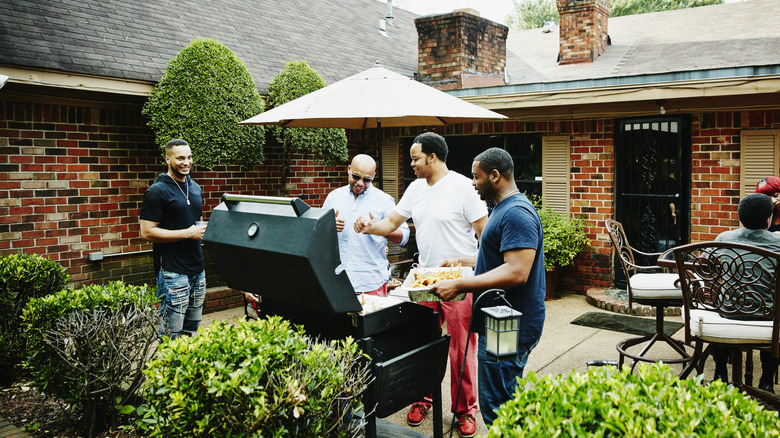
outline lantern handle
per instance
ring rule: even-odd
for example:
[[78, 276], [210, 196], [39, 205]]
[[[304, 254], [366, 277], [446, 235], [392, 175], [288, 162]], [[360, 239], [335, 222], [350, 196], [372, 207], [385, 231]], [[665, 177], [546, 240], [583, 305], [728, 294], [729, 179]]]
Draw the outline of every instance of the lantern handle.
[[477, 306], [482, 298], [488, 295], [498, 295], [493, 298], [494, 304], [498, 298], [505, 303], [508, 307], [512, 308], [512, 306], [505, 297], [506, 293], [503, 289], [489, 289], [480, 294], [473, 302], [472, 307], [472, 314], [470, 318], [469, 329], [469, 334], [476, 331], [473, 325], [475, 322], [473, 316], [478, 307]]

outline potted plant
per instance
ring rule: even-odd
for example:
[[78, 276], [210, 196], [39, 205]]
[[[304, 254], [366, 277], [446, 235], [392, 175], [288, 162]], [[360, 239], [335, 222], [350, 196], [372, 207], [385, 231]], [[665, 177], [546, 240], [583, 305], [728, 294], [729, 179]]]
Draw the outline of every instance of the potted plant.
[[547, 286], [546, 299], [552, 299], [556, 296], [558, 282], [563, 268], [573, 264], [574, 258], [589, 245], [590, 241], [585, 231], [586, 223], [582, 219], [569, 217], [546, 206], [540, 206], [540, 203], [535, 203], [540, 217], [544, 233], [544, 251]]

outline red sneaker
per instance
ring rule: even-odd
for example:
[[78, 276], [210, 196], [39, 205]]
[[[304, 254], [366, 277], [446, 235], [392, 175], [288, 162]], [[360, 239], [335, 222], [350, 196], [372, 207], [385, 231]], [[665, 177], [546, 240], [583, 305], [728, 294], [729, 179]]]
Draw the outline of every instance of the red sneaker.
[[407, 415], [407, 423], [411, 426], [415, 427], [420, 425], [424, 420], [426, 413], [429, 408], [420, 403], [414, 403], [411, 407], [410, 411]]
[[459, 428], [458, 432], [461, 437], [466, 438], [473, 437], [476, 433], [476, 422], [475, 417], [469, 414], [464, 414], [459, 420]]

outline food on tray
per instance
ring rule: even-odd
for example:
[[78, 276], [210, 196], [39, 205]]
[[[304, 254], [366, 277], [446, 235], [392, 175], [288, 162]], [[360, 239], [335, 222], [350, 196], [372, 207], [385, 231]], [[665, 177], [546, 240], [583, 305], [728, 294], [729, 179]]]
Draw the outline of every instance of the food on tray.
[[420, 288], [429, 287], [439, 281], [449, 279], [461, 278], [461, 264], [459, 263], [456, 270], [454, 266], [451, 266], [449, 270], [444, 270], [436, 272], [414, 272], [414, 280], [412, 284], [412, 288]]

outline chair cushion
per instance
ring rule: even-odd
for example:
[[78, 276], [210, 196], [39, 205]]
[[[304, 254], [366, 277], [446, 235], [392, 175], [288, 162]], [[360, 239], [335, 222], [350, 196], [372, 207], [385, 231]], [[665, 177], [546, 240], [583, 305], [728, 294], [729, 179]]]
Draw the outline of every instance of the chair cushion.
[[638, 273], [630, 277], [629, 281], [631, 286], [632, 298], [637, 300], [646, 299], [682, 299], [682, 292], [680, 288], [674, 286], [679, 277], [677, 273]]
[[738, 320], [726, 318], [714, 311], [691, 309], [689, 325], [691, 334], [707, 342], [730, 343], [771, 344], [773, 322], [766, 320]]

